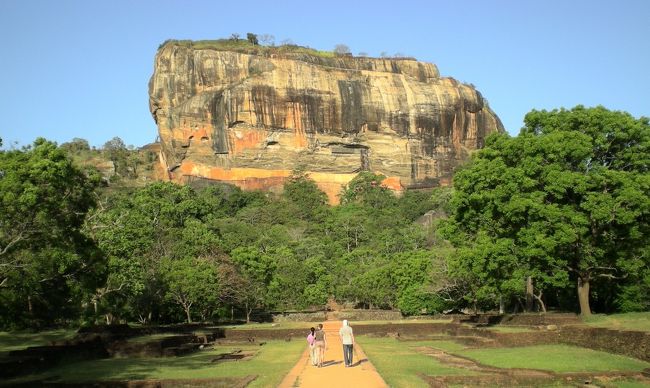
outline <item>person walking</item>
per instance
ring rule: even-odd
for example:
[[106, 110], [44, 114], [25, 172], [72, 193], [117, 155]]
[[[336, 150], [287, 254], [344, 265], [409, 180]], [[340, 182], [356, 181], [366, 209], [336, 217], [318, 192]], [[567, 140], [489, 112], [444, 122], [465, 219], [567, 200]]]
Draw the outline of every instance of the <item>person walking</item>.
[[309, 349], [310, 359], [312, 365], [315, 366], [317, 365], [317, 356], [315, 342], [315, 329], [316, 328], [312, 327], [310, 329], [310, 333], [307, 337], [307, 341], [309, 345]]
[[323, 330], [323, 325], [319, 323], [318, 327], [318, 331], [317, 329], [314, 334], [315, 338], [315, 346], [317, 350], [317, 365], [319, 368], [323, 366], [324, 357], [327, 346], [327, 342], [325, 333]]
[[343, 320], [343, 324], [339, 331], [339, 335], [341, 339], [343, 346], [343, 351], [345, 367], [352, 367], [354, 338], [353, 331], [349, 324], [348, 320]]

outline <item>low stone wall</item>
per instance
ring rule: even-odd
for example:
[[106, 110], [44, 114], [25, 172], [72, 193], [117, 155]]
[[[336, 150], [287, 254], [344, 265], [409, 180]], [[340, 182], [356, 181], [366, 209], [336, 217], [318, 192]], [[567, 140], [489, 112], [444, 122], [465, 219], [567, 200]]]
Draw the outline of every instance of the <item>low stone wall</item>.
[[388, 321], [393, 320], [400, 320], [404, 318], [400, 311], [394, 310], [344, 310], [330, 313], [330, 317], [341, 320], [346, 319], [352, 321], [367, 321], [384, 320]]
[[425, 337], [438, 334], [442, 335], [461, 336], [479, 336], [489, 338], [495, 334], [484, 330], [480, 330], [452, 323], [388, 323], [382, 324], [352, 325], [355, 335], [389, 336], [398, 337]]
[[321, 322], [327, 320], [327, 313], [323, 311], [316, 312], [304, 312], [282, 313], [272, 314], [272, 318], [273, 322]]
[[577, 315], [572, 313], [555, 313], [537, 314], [529, 313], [527, 314], [516, 314], [512, 315], [508, 314], [490, 314], [468, 315], [455, 315], [453, 320], [463, 323], [470, 323], [488, 325], [506, 325], [529, 326], [561, 325], [574, 324], [582, 323]]
[[491, 332], [487, 330], [474, 329], [474, 335], [495, 339], [491, 346], [507, 347], [516, 346], [528, 346], [546, 344], [564, 344], [571, 345], [628, 356], [650, 362], [650, 333], [634, 331], [621, 331], [602, 328], [594, 328], [582, 326], [565, 326], [553, 331], [544, 330], [516, 333], [507, 333]]

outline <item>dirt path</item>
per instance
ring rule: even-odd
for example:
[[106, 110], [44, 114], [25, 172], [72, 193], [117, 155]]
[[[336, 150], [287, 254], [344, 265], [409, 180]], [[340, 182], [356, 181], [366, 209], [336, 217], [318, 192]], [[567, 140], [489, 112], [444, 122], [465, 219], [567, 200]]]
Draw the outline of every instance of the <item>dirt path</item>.
[[306, 349], [298, 362], [280, 384], [280, 388], [301, 387], [309, 388], [314, 387], [344, 387], [364, 388], [387, 387], [387, 385], [372, 365], [359, 345], [354, 345], [353, 366], [348, 368], [344, 367], [342, 344], [338, 332], [342, 324], [340, 321], [328, 321], [323, 323], [328, 345], [322, 369], [311, 365], [306, 340], [305, 345]]

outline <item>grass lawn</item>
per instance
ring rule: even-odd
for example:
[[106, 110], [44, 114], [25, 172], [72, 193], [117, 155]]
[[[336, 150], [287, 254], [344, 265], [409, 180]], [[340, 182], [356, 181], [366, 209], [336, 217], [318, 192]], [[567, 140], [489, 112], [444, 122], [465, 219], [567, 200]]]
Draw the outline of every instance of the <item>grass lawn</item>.
[[57, 341], [71, 339], [76, 334], [76, 330], [68, 329], [58, 329], [54, 330], [44, 331], [35, 333], [33, 332], [0, 332], [0, 355], [10, 351], [23, 349], [34, 346], [39, 346], [48, 345], [53, 341]]
[[625, 313], [608, 315], [600, 314], [593, 315], [587, 318], [583, 318], [584, 323], [590, 326], [622, 330], [650, 331], [650, 312], [636, 312], [632, 313]]
[[413, 346], [417, 347], [424, 346], [432, 348], [441, 350], [448, 353], [455, 353], [465, 349], [465, 345], [461, 344], [450, 339], [448, 340], [432, 340], [418, 341], [413, 343]]
[[[187, 356], [158, 358], [124, 358], [96, 360], [71, 363], [50, 369], [41, 374], [22, 377], [14, 382], [26, 382], [38, 379], [47, 379], [54, 382], [76, 382], [110, 380], [151, 379], [192, 379], [228, 377], [241, 377], [249, 375], [258, 375], [257, 379], [249, 387], [276, 387], [291, 368], [298, 360], [304, 348], [304, 341], [268, 341], [265, 345], [219, 346], [214, 349], [201, 351]], [[258, 351], [257, 355], [247, 361], [232, 361], [216, 363], [210, 362], [219, 354], [229, 352], [239, 348], [243, 351]]]
[[504, 348], [476, 349], [462, 350], [454, 353], [471, 358], [483, 364], [501, 368], [525, 368], [547, 370], [563, 373], [572, 372], [628, 371], [639, 371], [650, 367], [650, 363], [627, 357], [589, 349], [566, 345], [539, 345], [526, 347]]
[[418, 377], [418, 373], [431, 376], [452, 375], [469, 375], [473, 373], [466, 370], [446, 366], [429, 356], [419, 353], [415, 348], [422, 346], [428, 346], [442, 348], [451, 348], [456, 349], [463, 346], [447, 340], [439, 341], [398, 341], [392, 338], [374, 338], [362, 336], [356, 338], [370, 360], [390, 387], [428, 387], [427, 383]]

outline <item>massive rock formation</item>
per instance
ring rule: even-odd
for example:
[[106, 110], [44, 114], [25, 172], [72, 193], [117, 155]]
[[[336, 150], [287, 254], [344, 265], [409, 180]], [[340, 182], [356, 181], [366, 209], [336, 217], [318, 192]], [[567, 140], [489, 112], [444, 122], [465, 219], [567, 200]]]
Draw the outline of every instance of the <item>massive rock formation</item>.
[[162, 158], [173, 180], [186, 181], [196, 177], [232, 183], [246, 189], [279, 189], [294, 169], [302, 169], [327, 193], [333, 204], [341, 188], [360, 171], [369, 170], [386, 176], [385, 185], [397, 191], [412, 187], [425, 187], [448, 183], [453, 169], [468, 157], [471, 151], [481, 147], [486, 134], [503, 130], [501, 122], [474, 87], [440, 75], [435, 65], [410, 59], [388, 59], [344, 56], [327, 57], [295, 51], [236, 52], [184, 42], [168, 42], [161, 47], [156, 56], [154, 73], [149, 83], [150, 110], [158, 126], [162, 147]]

